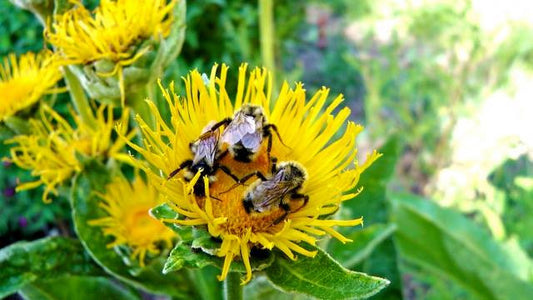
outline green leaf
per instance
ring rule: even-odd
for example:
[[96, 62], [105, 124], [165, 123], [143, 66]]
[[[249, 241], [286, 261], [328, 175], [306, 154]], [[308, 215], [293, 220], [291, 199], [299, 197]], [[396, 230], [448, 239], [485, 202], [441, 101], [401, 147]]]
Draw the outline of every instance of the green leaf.
[[[168, 204], [164, 203], [150, 210], [150, 215], [157, 219], [177, 219], [179, 216]], [[178, 234], [180, 240], [185, 241], [191, 241], [194, 239], [192, 230], [192, 226], [181, 226], [177, 224], [165, 222], [164, 224]]]
[[[348, 211], [346, 218], [364, 217], [365, 229], [356, 231], [364, 231], [372, 226], [388, 226], [389, 218], [389, 206], [387, 192], [387, 186], [394, 173], [400, 152], [400, 141], [398, 136], [392, 136], [378, 151], [384, 154], [363, 173], [358, 185], [365, 189], [354, 199], [343, 203], [344, 212]], [[358, 241], [358, 238], [365, 238], [366, 233], [361, 233], [362, 236], [352, 238], [354, 242], [342, 245], [332, 240], [332, 250], [331, 255], [336, 259], [350, 263], [347, 267], [360, 271], [389, 279], [392, 284], [384, 291], [376, 296], [378, 298], [399, 298], [402, 294], [401, 280], [395, 247], [391, 238], [385, 238], [378, 235], [376, 240], [367, 245], [364, 241]], [[366, 252], [359, 252], [359, 245], [367, 246], [366, 251], [372, 250], [361, 262], [360, 255]], [[342, 233], [349, 236], [353, 234], [353, 230], [339, 228]], [[353, 250], [354, 258], [348, 258], [344, 255], [350, 251], [351, 247], [357, 247]], [[344, 253], [337, 253], [338, 249]], [[356, 266], [351, 264], [359, 264]]]
[[18, 242], [0, 250], [0, 299], [15, 292], [25, 285], [40, 279], [52, 278], [63, 275], [98, 275], [104, 273], [91, 259], [82, 246], [78, 241], [73, 239], [60, 237], [51, 237], [29, 242]]
[[411, 195], [394, 195], [392, 199], [393, 207], [393, 216], [397, 223], [398, 229], [395, 235], [395, 241], [401, 256], [410, 262], [438, 275], [452, 280], [467, 290], [474, 296], [483, 299], [530, 299], [533, 294], [533, 285], [519, 278], [522, 274], [520, 264], [529, 264], [527, 257], [521, 262], [514, 258], [499, 244], [491, 239], [490, 235], [475, 224], [458, 213], [438, 206], [430, 201]]
[[357, 187], [363, 187], [362, 193], [355, 198], [351, 200], [343, 202], [343, 209], [348, 210], [352, 218], [363, 216], [366, 225], [370, 225], [378, 223], [384, 223], [388, 221], [388, 205], [386, 199], [387, 184], [394, 173], [400, 150], [399, 140], [397, 136], [393, 136], [378, 150], [384, 155], [375, 162], [362, 174]]
[[105, 186], [109, 179], [109, 170], [99, 164], [95, 164], [87, 167], [87, 171], [80, 175], [74, 180], [71, 198], [71, 203], [73, 210], [73, 216], [75, 228], [78, 236], [89, 253], [107, 272], [128, 283], [155, 293], [163, 293], [177, 297], [189, 297], [193, 294], [192, 285], [185, 274], [181, 273], [175, 273], [168, 275], [163, 275], [162, 272], [165, 259], [163, 257], [153, 260], [144, 268], [135, 270], [127, 266], [120, 255], [112, 249], [108, 249], [107, 245], [112, 239], [103, 235], [102, 230], [98, 227], [88, 225], [88, 221], [106, 216], [98, 206], [100, 199], [95, 195], [94, 191], [105, 191]]
[[[180, 226], [172, 223], [165, 223], [168, 227], [176, 232], [181, 238], [174, 248], [171, 252], [165, 264], [163, 271], [164, 274], [180, 270], [185, 267], [188, 268], [203, 268], [210, 265], [222, 269], [224, 262], [224, 258], [215, 255], [216, 251], [220, 248], [221, 241], [211, 236], [205, 227]], [[271, 265], [274, 260], [274, 255], [269, 251], [260, 255], [254, 255], [253, 250], [250, 257], [252, 270], [262, 270]], [[162, 204], [150, 210], [150, 214], [157, 219], [179, 219], [179, 214], [172, 210], [168, 204]], [[230, 270], [236, 272], [246, 272], [244, 265], [239, 261], [234, 261], [231, 265]]]
[[[220, 257], [204, 252], [205, 249], [211, 249], [205, 251], [214, 252], [214, 242], [210, 239], [206, 239], [203, 237], [194, 240], [195, 245], [182, 241], [178, 242], [170, 254], [164, 266], [163, 273], [167, 274], [171, 272], [180, 270], [185, 267], [188, 268], [203, 268], [210, 265], [222, 269], [224, 262], [224, 258]], [[251, 258], [251, 264], [252, 270], [262, 270], [270, 266], [274, 261], [274, 256], [271, 252], [265, 257], [256, 258], [252, 251]], [[230, 270], [234, 272], [246, 272], [244, 265], [241, 261], [234, 261], [231, 265]], [[216, 244], [218, 249], [219, 244]]]
[[337, 240], [332, 240], [328, 245], [328, 253], [335, 253], [334, 258], [346, 268], [351, 268], [362, 262], [363, 260], [367, 259], [380, 244], [387, 239], [392, 236], [392, 235], [396, 229], [396, 224], [374, 224], [361, 230], [353, 231], [345, 236], [353, 241], [352, 242], [344, 244]]
[[272, 283], [264, 276], [259, 276], [245, 286], [243, 290], [244, 299], [250, 299], [273, 300], [290, 300], [313, 299], [310, 297], [305, 295], [301, 295], [291, 294], [285, 293], [274, 287]]
[[366, 298], [374, 295], [389, 284], [388, 280], [345, 269], [319, 248], [315, 248], [319, 253], [313, 258], [302, 256], [298, 257], [297, 261], [292, 261], [282, 257], [278, 257], [270, 267], [265, 270], [268, 277], [271, 282], [281, 289], [287, 292], [296, 292], [322, 299]]
[[108, 279], [103, 277], [71, 276], [65, 276], [60, 278], [40, 280], [26, 286], [18, 292], [27, 300], [68, 300], [72, 299], [81, 300], [104, 299], [130, 300], [141, 299], [140, 296], [120, 287]]

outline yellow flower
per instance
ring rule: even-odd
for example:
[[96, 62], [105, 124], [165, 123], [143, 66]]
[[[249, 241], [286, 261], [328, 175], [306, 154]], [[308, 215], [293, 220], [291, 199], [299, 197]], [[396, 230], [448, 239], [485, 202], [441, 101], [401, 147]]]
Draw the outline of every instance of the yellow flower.
[[50, 51], [43, 51], [36, 54], [31, 52], [24, 54], [18, 59], [15, 54], [11, 54], [3, 59], [3, 64], [0, 64], [0, 93], [1, 97], [0, 104], [0, 122], [21, 110], [30, 106], [38, 101], [44, 94], [56, 92], [54, 87], [62, 76], [53, 56]]
[[133, 63], [149, 50], [149, 45], [140, 49], [143, 41], [150, 38], [157, 39], [168, 36], [174, 19], [172, 11], [178, 1], [154, 0], [141, 1], [133, 0], [102, 0], [97, 8], [92, 12], [83, 6], [81, 2], [76, 1], [76, 7], [66, 12], [62, 15], [56, 16], [53, 22], [45, 31], [45, 35], [48, 41], [57, 48], [59, 53], [63, 56], [66, 64], [87, 64], [102, 60], [107, 60], [114, 63], [114, 68], [111, 72], [99, 75], [112, 76], [118, 73], [119, 85], [122, 97], [124, 96], [124, 84], [122, 68]]
[[[344, 242], [351, 241], [335, 230], [333, 226], [354, 226], [362, 224], [362, 218], [351, 220], [337, 220], [324, 218], [337, 210], [341, 202], [354, 198], [359, 191], [353, 191], [362, 172], [381, 155], [375, 152], [368, 156], [364, 164], [357, 164], [356, 157], [355, 139], [363, 127], [347, 120], [351, 110], [342, 107], [337, 114], [332, 114], [342, 101], [342, 95], [335, 98], [330, 104], [326, 104], [329, 90], [323, 87], [308, 102], [301, 82], [293, 89], [285, 82], [275, 103], [271, 95], [271, 78], [266, 70], [257, 68], [247, 74], [247, 65], [240, 66], [237, 94], [232, 103], [225, 87], [228, 68], [224, 64], [216, 77], [217, 68], [215, 64], [207, 83], [197, 71], [193, 71], [185, 78], [186, 98], [182, 99], [174, 94], [173, 84], [170, 85], [170, 91], [162, 89], [171, 111], [171, 120], [169, 124], [165, 123], [154, 104], [149, 103], [157, 121], [155, 129], [150, 128], [138, 115], [137, 119], [144, 137], [143, 147], [129, 144], [148, 161], [149, 167], [141, 163], [169, 201], [174, 210], [184, 217], [183, 219], [167, 219], [163, 221], [184, 225], [206, 226], [210, 234], [221, 239], [222, 243], [216, 254], [225, 259], [220, 281], [226, 277], [231, 263], [235, 257], [240, 257], [247, 271], [245, 282], [251, 280], [250, 247], [270, 249], [277, 248], [291, 259], [296, 259], [295, 253], [311, 257], [317, 254], [299, 245], [301, 241], [315, 246], [318, 237], [328, 234]], [[301, 201], [292, 206], [288, 214], [280, 207], [261, 213], [247, 213], [243, 205], [243, 195], [248, 187], [243, 185], [235, 187], [235, 181], [222, 172], [216, 173], [217, 180], [210, 184], [207, 176], [200, 178], [200, 172], [188, 183], [177, 176], [167, 181], [167, 176], [186, 160], [193, 158], [188, 144], [196, 140], [208, 123], [232, 116], [246, 102], [262, 106], [269, 123], [277, 126], [285, 147], [274, 136], [271, 156], [277, 158], [279, 163], [286, 161], [295, 161], [305, 167], [308, 177], [300, 193], [310, 196], [308, 203], [302, 207]], [[229, 154], [221, 159], [220, 164], [226, 166], [239, 178], [256, 171], [269, 175], [270, 163], [267, 157], [265, 141], [252, 163], [237, 162]], [[205, 197], [198, 197], [191, 192], [197, 180], [203, 180], [208, 189]]]
[[[46, 186], [43, 195], [43, 201], [47, 203], [51, 201], [48, 197], [50, 192], [57, 194], [57, 186], [66, 180], [71, 178], [77, 172], [81, 171], [82, 165], [76, 156], [76, 153], [92, 157], [102, 156], [109, 157], [119, 156], [118, 154], [125, 144], [123, 139], [113, 142], [112, 136], [114, 125], [113, 112], [111, 107], [101, 106], [98, 110], [96, 116], [96, 127], [92, 128], [82, 122], [79, 116], [72, 112], [76, 124], [74, 128], [60, 115], [48, 106], [43, 106], [41, 110], [41, 118], [37, 120], [30, 120], [31, 134], [17, 136], [7, 141], [8, 144], [15, 144], [10, 150], [12, 161], [21, 168], [31, 170], [33, 176], [39, 176], [38, 180], [17, 185], [17, 191], [31, 189], [44, 184]], [[122, 115], [120, 121], [127, 124], [128, 120], [128, 112], [126, 108]], [[121, 133], [129, 139], [134, 135], [131, 131], [128, 135], [123, 130]]]
[[131, 255], [132, 259], [138, 258], [141, 266], [144, 266], [145, 257], [147, 253], [156, 254], [160, 252], [159, 247], [160, 243], [164, 243], [164, 247], [169, 248], [172, 244], [172, 239], [176, 236], [173, 231], [149, 215], [149, 210], [153, 207], [161, 204], [159, 195], [154, 186], [146, 183], [138, 175], [132, 184], [126, 179], [122, 177], [117, 177], [110, 183], [106, 186], [106, 192], [97, 194], [102, 200], [100, 206], [109, 216], [90, 221], [89, 224], [95, 226], [100, 226], [104, 234], [112, 236], [115, 240], [107, 246], [112, 247], [123, 245], [130, 247], [132, 251]]

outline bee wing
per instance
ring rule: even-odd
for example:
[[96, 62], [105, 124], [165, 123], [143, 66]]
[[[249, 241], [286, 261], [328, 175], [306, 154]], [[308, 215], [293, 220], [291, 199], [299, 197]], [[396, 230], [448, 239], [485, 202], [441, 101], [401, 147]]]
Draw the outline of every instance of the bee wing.
[[238, 115], [233, 120], [225, 129], [222, 135], [222, 142], [227, 143], [233, 145], [241, 141], [246, 134], [251, 134], [257, 131], [255, 122], [254, 122], [253, 118], [248, 116]]
[[246, 134], [241, 140], [242, 143], [245, 148], [250, 149], [255, 152], [259, 149], [260, 146], [262, 141], [262, 134], [258, 132], [256, 132], [252, 134]]
[[262, 193], [261, 197], [257, 197], [254, 202], [254, 206], [257, 207], [267, 208], [273, 205], [279, 204], [283, 198], [287, 195], [290, 189], [290, 185], [285, 182], [271, 181], [265, 181], [261, 183], [262, 187]]
[[213, 133], [203, 138], [198, 141], [198, 146], [193, 160], [193, 164], [197, 163], [203, 159], [205, 160], [207, 164], [212, 165], [215, 163], [214, 162], [218, 148], [218, 144], [219, 136], [217, 132], [213, 132]]

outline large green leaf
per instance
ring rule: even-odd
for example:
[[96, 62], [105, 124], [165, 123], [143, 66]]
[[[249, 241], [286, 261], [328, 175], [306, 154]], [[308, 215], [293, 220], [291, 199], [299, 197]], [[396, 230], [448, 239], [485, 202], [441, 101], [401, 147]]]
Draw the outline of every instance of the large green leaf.
[[449, 209], [442, 208], [430, 201], [411, 195], [394, 195], [392, 199], [393, 207], [393, 215], [398, 227], [395, 237], [395, 242], [402, 257], [415, 264], [438, 275], [453, 280], [467, 290], [473, 295], [481, 299], [531, 299], [533, 295], [533, 285], [521, 279], [523, 266], [532, 264], [528, 258], [521, 257], [521, 261], [512, 255], [498, 243], [491, 239], [489, 234], [461, 215]]
[[76, 231], [83, 244], [91, 255], [107, 272], [128, 283], [155, 293], [163, 293], [177, 297], [189, 297], [194, 292], [186, 274], [179, 272], [163, 276], [162, 272], [165, 259], [163, 257], [152, 261], [144, 268], [140, 270], [135, 270], [128, 268], [120, 255], [112, 249], [107, 248], [107, 244], [112, 240], [108, 237], [104, 236], [100, 228], [88, 225], [88, 221], [100, 218], [106, 215], [98, 207], [99, 198], [95, 195], [95, 191], [105, 191], [105, 186], [109, 179], [109, 170], [98, 164], [94, 164], [89, 166], [87, 171], [77, 177], [74, 181], [71, 197], [71, 202], [73, 209], [73, 217]]
[[336, 259], [346, 264], [345, 266], [349, 268], [389, 279], [392, 283], [384, 291], [378, 294], [376, 298], [400, 298], [402, 294], [401, 279], [398, 264], [396, 251], [390, 235], [393, 225], [389, 225], [389, 206], [387, 194], [387, 186], [395, 170], [400, 151], [400, 139], [396, 136], [392, 136], [379, 150], [383, 155], [363, 173], [358, 185], [364, 188], [363, 192], [354, 199], [343, 203], [344, 212], [348, 214], [347, 218], [364, 217], [365, 227], [356, 231], [340, 228], [341, 232], [353, 239], [353, 242], [345, 244], [332, 240], [329, 249], [332, 256]]
[[34, 280], [52, 278], [64, 275], [96, 275], [104, 273], [91, 259], [82, 246], [77, 240], [61, 237], [51, 237], [29, 242], [18, 242], [0, 250], [0, 298], [15, 292], [27, 284], [34, 282]]
[[281, 289], [287, 292], [295, 292], [323, 299], [367, 298], [375, 294], [389, 284], [388, 280], [345, 269], [319, 248], [315, 248], [318, 253], [314, 258], [300, 256], [295, 262], [279, 256], [270, 267], [265, 270], [269, 280]]
[[395, 224], [382, 224], [379, 223], [368, 226], [361, 230], [354, 231], [346, 235], [346, 237], [350, 238], [353, 242], [344, 244], [337, 240], [332, 240], [328, 245], [328, 253], [335, 253], [334, 258], [342, 265], [347, 268], [353, 268], [371, 255], [376, 248], [384, 241], [392, 236], [396, 228]]
[[19, 292], [24, 299], [29, 300], [68, 300], [72, 299], [81, 300], [106, 299], [129, 300], [141, 300], [140, 296], [135, 294], [130, 291], [120, 287], [108, 279], [103, 277], [73, 276], [64, 276], [59, 278], [44, 280], [39, 280], [24, 287]]

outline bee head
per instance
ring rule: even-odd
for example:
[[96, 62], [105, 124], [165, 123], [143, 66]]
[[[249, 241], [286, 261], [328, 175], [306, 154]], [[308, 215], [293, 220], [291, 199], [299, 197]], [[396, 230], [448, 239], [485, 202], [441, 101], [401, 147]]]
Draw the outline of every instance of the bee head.
[[258, 105], [250, 104], [245, 104], [240, 108], [240, 112], [241, 112], [246, 116], [252, 117], [257, 120], [264, 121], [265, 119], [265, 115], [262, 107]]
[[307, 178], [308, 177], [307, 172], [303, 166], [299, 163], [294, 161], [288, 161], [286, 162], [282, 162], [278, 164], [277, 169], [278, 172], [283, 171], [284, 175], [284, 180], [291, 181], [297, 181], [301, 183], [303, 183]]

